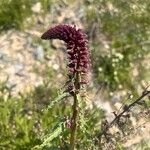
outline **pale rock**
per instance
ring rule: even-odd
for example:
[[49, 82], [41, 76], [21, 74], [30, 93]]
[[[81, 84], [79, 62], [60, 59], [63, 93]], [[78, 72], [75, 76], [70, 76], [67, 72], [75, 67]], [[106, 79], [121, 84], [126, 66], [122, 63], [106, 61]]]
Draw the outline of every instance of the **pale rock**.
[[53, 67], [54, 70], [58, 70], [59, 69], [59, 65], [58, 64], [54, 64]]
[[35, 60], [43, 60], [44, 58], [44, 50], [42, 46], [39, 46], [34, 50], [33, 55]]
[[118, 110], [120, 110], [122, 106], [122, 103], [118, 102], [114, 104], [115, 108]]
[[37, 2], [36, 4], [32, 6], [31, 10], [35, 13], [40, 13], [41, 9], [41, 7], [42, 7], [40, 2]]

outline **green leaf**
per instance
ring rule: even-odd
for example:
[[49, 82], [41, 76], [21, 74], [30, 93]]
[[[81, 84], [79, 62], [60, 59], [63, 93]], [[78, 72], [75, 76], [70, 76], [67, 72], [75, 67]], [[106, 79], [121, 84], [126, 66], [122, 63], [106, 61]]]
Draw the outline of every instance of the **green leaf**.
[[55, 100], [51, 101], [51, 102], [46, 109], [42, 110], [42, 111], [51, 109], [54, 105], [63, 101], [64, 100], [66, 99], [63, 99], [70, 96], [70, 94], [68, 93], [62, 93], [62, 94], [58, 96]]
[[59, 136], [64, 130], [65, 129], [64, 126], [64, 122], [62, 122], [64, 121], [60, 122], [56, 125], [51, 133], [43, 137], [43, 143], [40, 145], [35, 146], [33, 149], [39, 149], [43, 148], [47, 146], [50, 148], [52, 145], [51, 143], [52, 141], [53, 140]]

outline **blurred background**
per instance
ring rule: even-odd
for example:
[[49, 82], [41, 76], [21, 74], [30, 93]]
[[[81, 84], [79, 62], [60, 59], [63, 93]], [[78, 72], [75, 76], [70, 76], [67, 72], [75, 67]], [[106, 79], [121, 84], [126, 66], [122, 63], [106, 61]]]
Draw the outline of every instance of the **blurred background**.
[[[92, 67], [90, 75], [90, 81], [86, 92], [87, 98], [86, 104], [90, 110], [89, 117], [89, 131], [95, 134], [93, 128], [101, 119], [106, 118], [110, 120], [113, 116], [112, 112], [117, 109], [123, 103], [127, 102], [129, 96], [131, 101], [135, 97], [140, 95], [143, 90], [150, 84], [150, 18], [150, 0], [106, 0], [44, 0], [0, 0], [0, 149], [30, 149], [41, 142], [40, 137], [48, 132], [64, 114], [70, 115], [70, 106], [64, 103], [60, 106], [55, 106], [50, 112], [41, 112], [41, 109], [45, 108], [51, 101], [58, 96], [60, 88], [62, 89], [67, 79], [66, 77], [67, 73], [66, 65], [67, 61], [65, 52], [66, 50], [65, 45], [62, 41], [56, 40], [48, 41], [44, 41], [40, 38], [43, 32], [54, 25], [63, 23], [75, 25], [80, 28], [88, 35], [89, 43], [89, 48], [91, 53]], [[150, 137], [150, 131], [147, 127], [141, 135], [137, 134], [138, 140], [127, 140], [119, 144], [126, 148], [134, 146], [142, 146], [148, 148], [147, 138]], [[54, 141], [54, 146], [58, 145], [62, 142], [58, 139]], [[80, 144], [88, 144], [85, 136]], [[150, 107], [149, 102], [146, 107]], [[83, 149], [81, 146], [79, 149]]]

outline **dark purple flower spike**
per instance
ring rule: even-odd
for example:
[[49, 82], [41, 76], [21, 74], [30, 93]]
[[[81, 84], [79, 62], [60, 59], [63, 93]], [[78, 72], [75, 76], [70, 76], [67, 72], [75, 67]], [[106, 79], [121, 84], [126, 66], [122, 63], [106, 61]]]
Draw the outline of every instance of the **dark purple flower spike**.
[[81, 29], [77, 29], [76, 26], [74, 26], [63, 24], [61, 24], [51, 28], [43, 34], [41, 38], [46, 40], [53, 39], [59, 39], [64, 41], [67, 45], [68, 62], [69, 76], [73, 76], [74, 77], [76, 73], [79, 73], [81, 78], [80, 80], [80, 84], [86, 84], [87, 82], [87, 77], [86, 77], [89, 70], [90, 64], [89, 51], [87, 43], [88, 45], [88, 43], [86, 34], [81, 31]]

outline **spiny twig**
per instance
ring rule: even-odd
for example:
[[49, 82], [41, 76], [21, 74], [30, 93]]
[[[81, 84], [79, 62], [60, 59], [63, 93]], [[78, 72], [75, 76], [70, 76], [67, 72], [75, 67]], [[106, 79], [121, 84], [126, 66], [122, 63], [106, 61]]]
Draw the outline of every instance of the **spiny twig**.
[[138, 102], [142, 100], [142, 99], [150, 94], [150, 91], [148, 89], [149, 85], [142, 93], [142, 95], [134, 101], [134, 102], [127, 106], [126, 104], [123, 110], [123, 111], [118, 114], [115, 114], [115, 118], [109, 123], [107, 123], [107, 124], [103, 130], [102, 129], [102, 133], [101, 131], [97, 136], [97, 139], [100, 140], [104, 134], [105, 138], [107, 134], [107, 132], [114, 124], [118, 122], [119, 119], [120, 121], [120, 119], [124, 114], [125, 113], [129, 111], [131, 109], [137, 104], [138, 104]]

